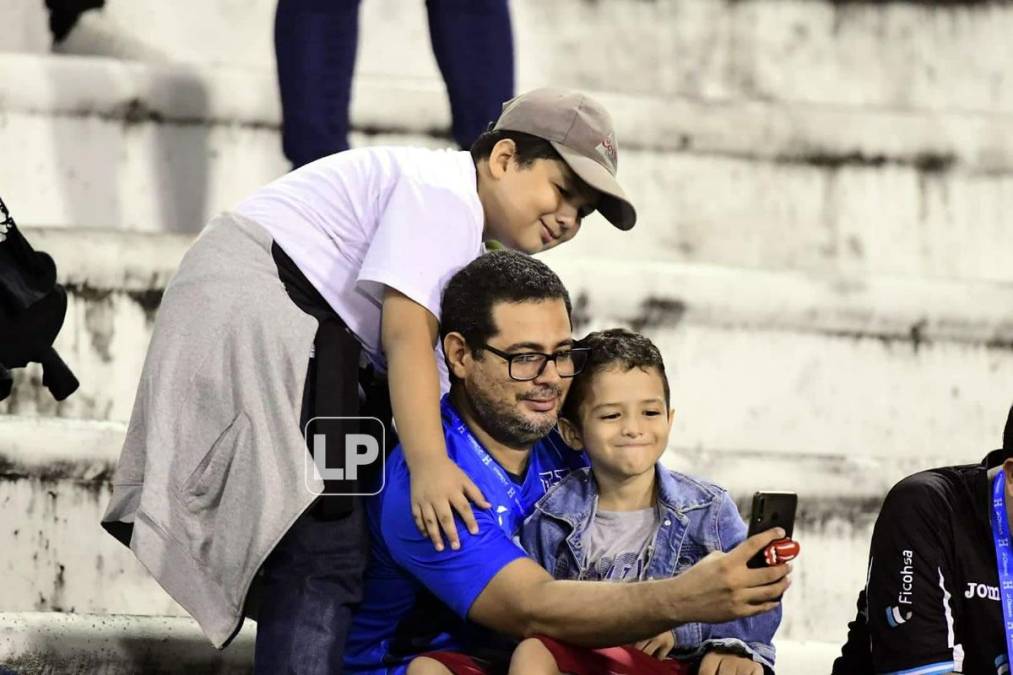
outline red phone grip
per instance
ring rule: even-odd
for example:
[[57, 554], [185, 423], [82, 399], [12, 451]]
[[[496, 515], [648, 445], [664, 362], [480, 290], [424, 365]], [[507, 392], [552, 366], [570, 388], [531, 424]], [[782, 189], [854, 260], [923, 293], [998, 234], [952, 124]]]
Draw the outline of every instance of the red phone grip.
[[790, 539], [782, 539], [769, 544], [764, 550], [764, 558], [766, 565], [773, 566], [787, 562], [797, 557], [800, 551], [800, 546], [798, 542]]

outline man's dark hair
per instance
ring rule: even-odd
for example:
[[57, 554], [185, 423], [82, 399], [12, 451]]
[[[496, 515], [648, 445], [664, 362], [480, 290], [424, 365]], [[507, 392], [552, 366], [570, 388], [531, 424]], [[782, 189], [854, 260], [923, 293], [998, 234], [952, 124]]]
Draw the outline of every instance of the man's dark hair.
[[645, 370], [654, 368], [662, 379], [666, 407], [670, 407], [670, 388], [661, 353], [651, 340], [644, 336], [622, 328], [616, 328], [590, 333], [576, 343], [575, 347], [590, 348], [590, 354], [582, 371], [574, 378], [561, 411], [561, 416], [575, 423], [579, 422], [578, 410], [581, 404], [587, 397], [592, 381], [596, 374], [611, 368], [619, 367], [626, 371], [638, 368]]
[[487, 131], [480, 135], [471, 146], [470, 151], [472, 158], [475, 163], [489, 158], [493, 148], [499, 140], [509, 139], [514, 141], [516, 148], [515, 160], [520, 167], [525, 168], [529, 166], [537, 159], [561, 159], [560, 155], [548, 141], [538, 136], [518, 131], [504, 130], [497, 130], [493, 131]]
[[451, 332], [460, 332], [473, 353], [478, 353], [486, 342], [498, 332], [492, 317], [492, 307], [499, 302], [515, 303], [559, 299], [563, 300], [569, 317], [571, 313], [571, 304], [568, 292], [556, 274], [543, 262], [518, 252], [507, 250], [497, 250], [481, 256], [457, 272], [450, 280], [444, 290], [441, 307], [440, 336], [441, 340]]

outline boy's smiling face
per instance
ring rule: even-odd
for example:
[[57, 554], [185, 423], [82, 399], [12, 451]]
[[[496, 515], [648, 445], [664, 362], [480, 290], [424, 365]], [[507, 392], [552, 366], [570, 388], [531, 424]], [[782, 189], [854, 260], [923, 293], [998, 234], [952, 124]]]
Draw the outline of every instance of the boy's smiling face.
[[596, 474], [604, 471], [609, 477], [619, 480], [641, 475], [652, 470], [666, 447], [674, 415], [667, 407], [661, 374], [653, 367], [645, 369], [635, 367], [627, 370], [617, 363], [594, 374], [585, 399], [580, 405], [577, 425], [566, 419], [560, 419], [560, 428], [565, 440], [573, 447], [586, 449]]
[[598, 199], [598, 193], [578, 178], [564, 161], [556, 159], [534, 159], [530, 165], [522, 166], [515, 160], [513, 140], [501, 140], [494, 148], [479, 174], [479, 192], [485, 214], [486, 224], [485, 238], [498, 240], [506, 247], [530, 254], [547, 250], [572, 239], [579, 231], [582, 219], [593, 210]]

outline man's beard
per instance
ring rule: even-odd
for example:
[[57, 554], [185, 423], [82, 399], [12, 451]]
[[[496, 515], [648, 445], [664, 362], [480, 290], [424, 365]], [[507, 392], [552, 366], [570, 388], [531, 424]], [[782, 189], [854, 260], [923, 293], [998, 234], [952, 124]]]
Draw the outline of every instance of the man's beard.
[[[536, 422], [527, 418], [513, 405], [489, 397], [478, 387], [466, 387], [465, 391], [478, 425], [495, 440], [509, 447], [516, 448], [526, 448], [547, 435], [557, 423], [554, 417], [541, 422]], [[557, 387], [541, 387], [526, 393], [523, 398], [544, 398], [554, 395], [559, 401], [563, 392]]]

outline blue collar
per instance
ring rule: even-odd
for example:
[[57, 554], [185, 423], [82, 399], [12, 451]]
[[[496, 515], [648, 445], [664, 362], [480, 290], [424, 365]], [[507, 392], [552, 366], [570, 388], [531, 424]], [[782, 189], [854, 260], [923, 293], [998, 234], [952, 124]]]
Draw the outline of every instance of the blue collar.
[[523, 484], [519, 484], [512, 480], [505, 470], [477, 439], [451, 402], [449, 393], [441, 401], [441, 410], [444, 426], [444, 434], [448, 452], [453, 457], [460, 457], [462, 452], [473, 454], [481, 464], [485, 466], [499, 482], [511, 503], [510, 507], [517, 522], [522, 522], [527, 514], [520, 496], [523, 489]]

